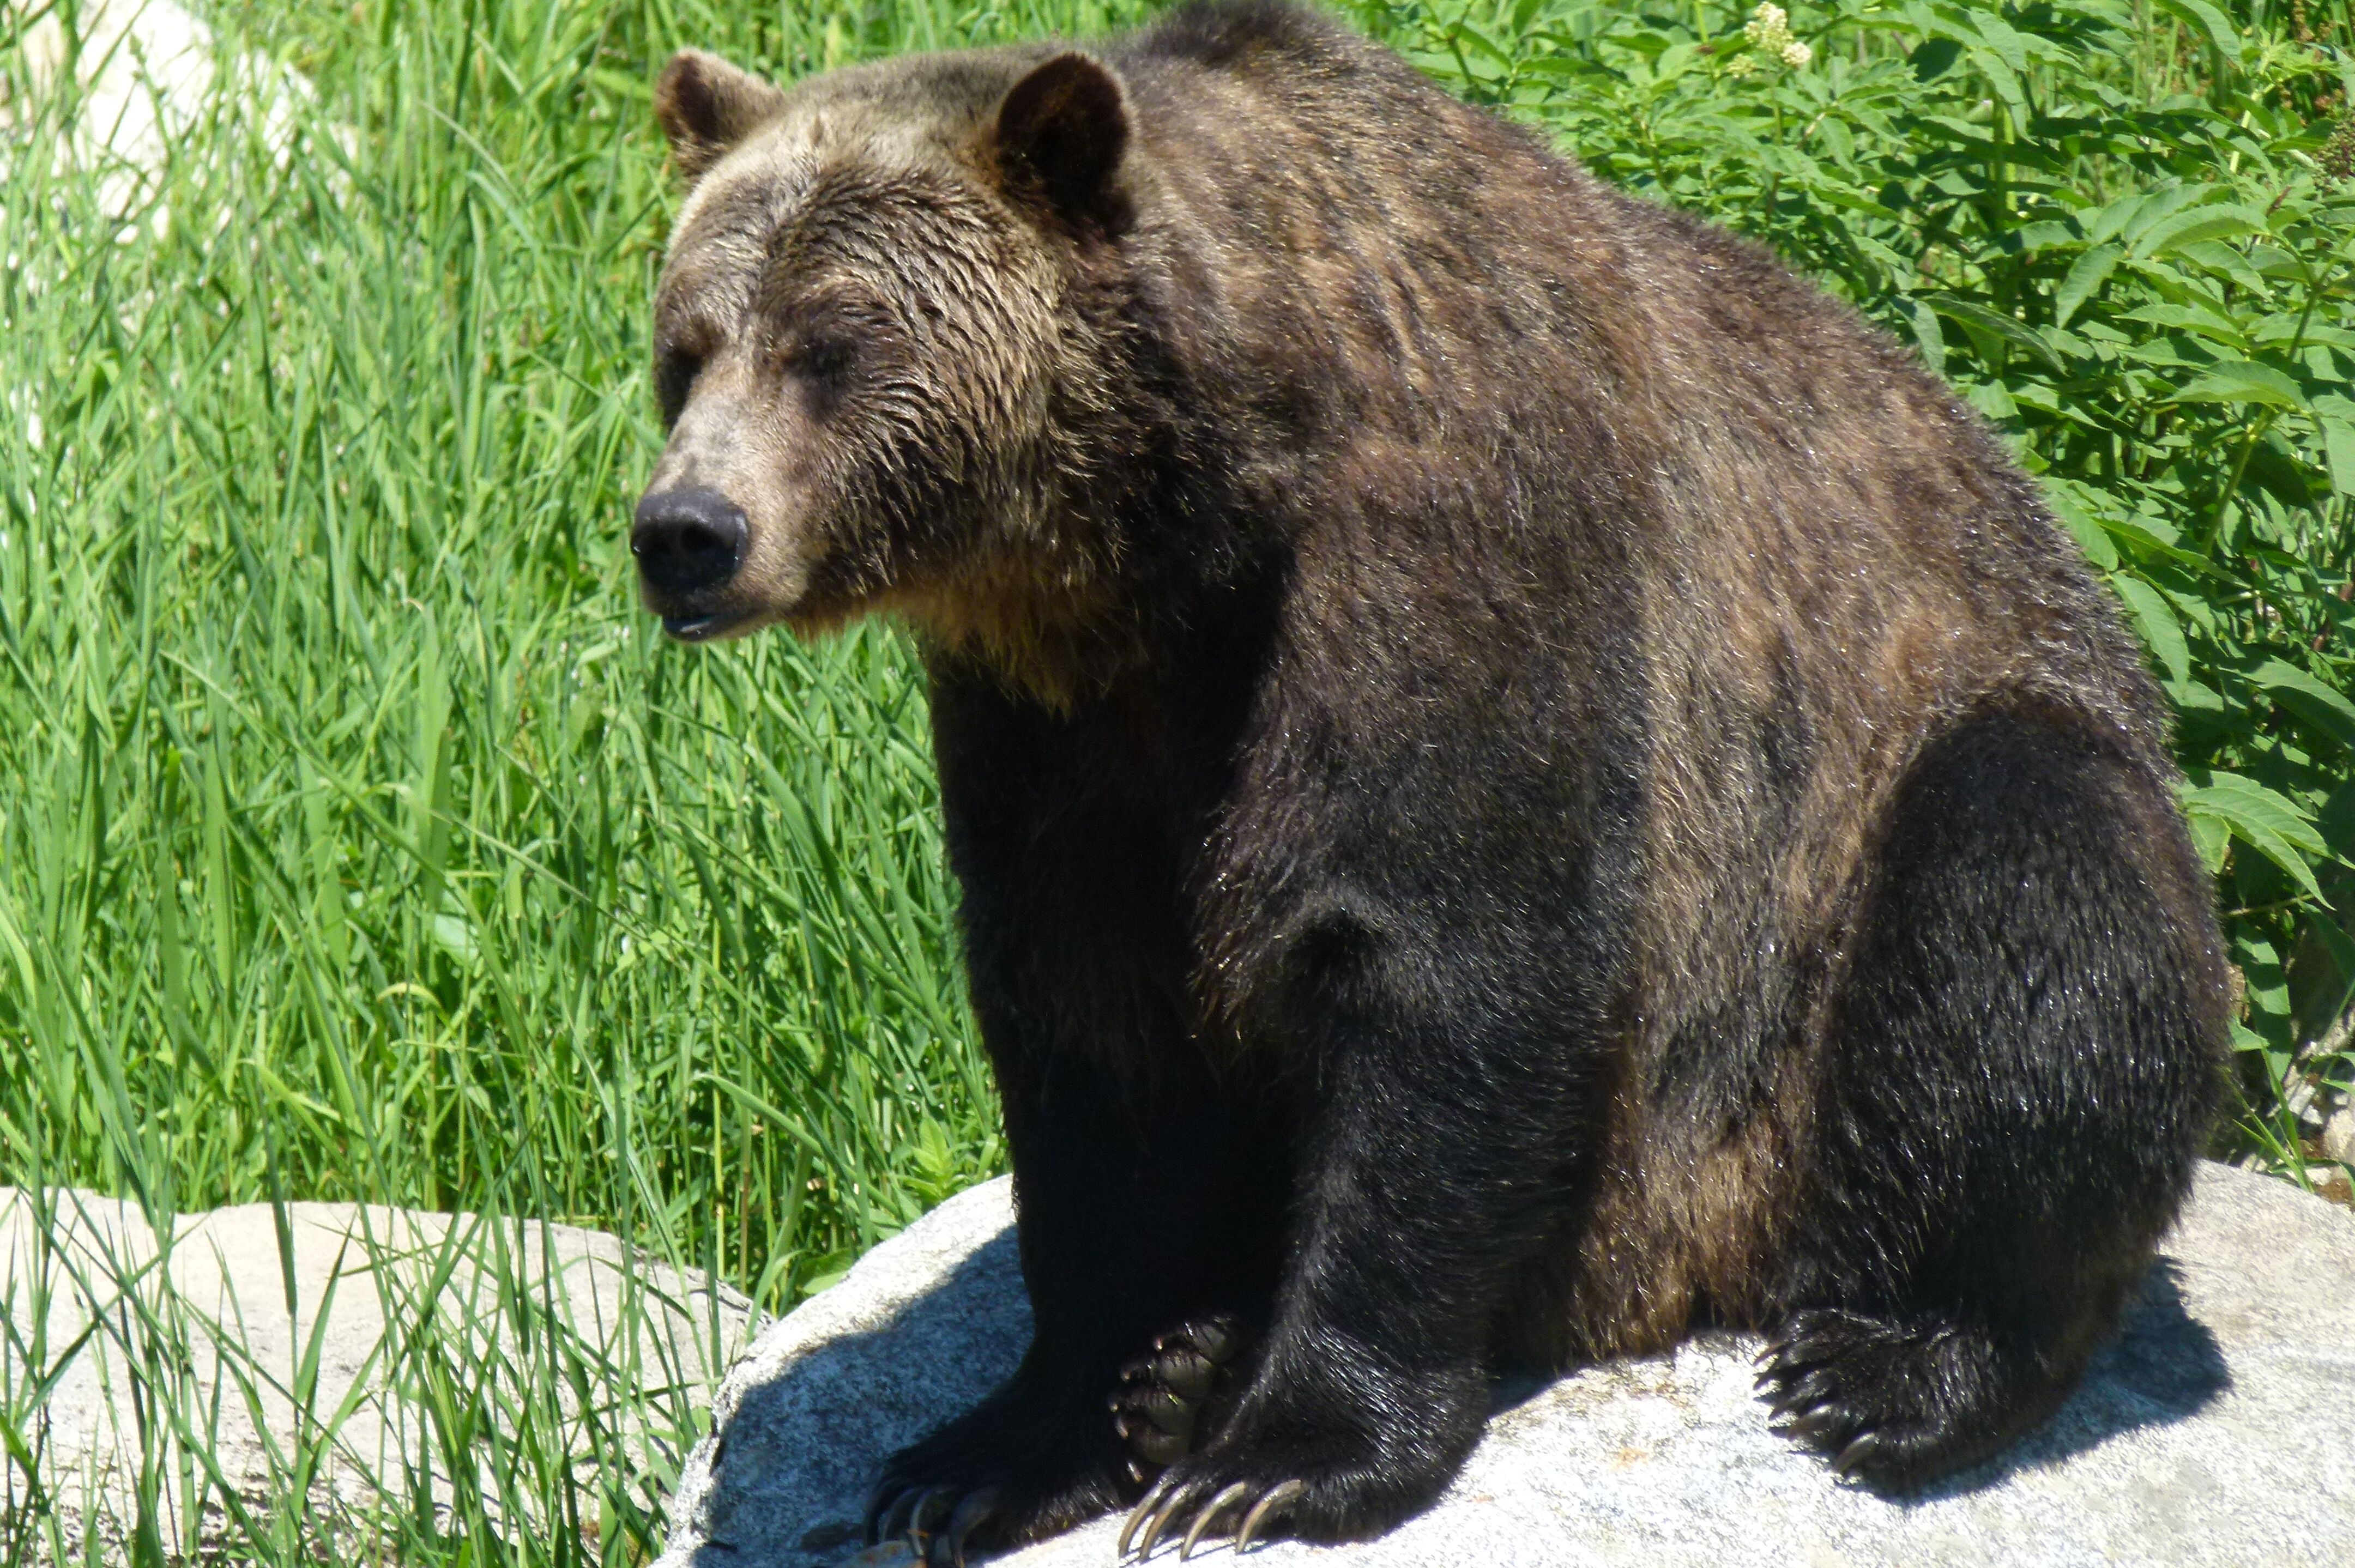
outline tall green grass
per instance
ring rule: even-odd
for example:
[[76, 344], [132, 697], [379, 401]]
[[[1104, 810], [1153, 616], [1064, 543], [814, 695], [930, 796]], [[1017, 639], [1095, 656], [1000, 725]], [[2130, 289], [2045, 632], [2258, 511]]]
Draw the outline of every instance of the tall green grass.
[[[272, 145], [266, 84], [231, 77], [131, 212], [97, 171], [60, 171], [47, 152], [78, 111], [70, 93], [33, 96], [18, 39], [46, 6], [0, 10], [0, 87], [10, 105], [0, 228], [0, 1182], [128, 1194], [154, 1221], [234, 1201], [344, 1198], [587, 1222], [784, 1308], [1003, 1155], [952, 951], [920, 677], [887, 628], [806, 647], [779, 636], [692, 651], [661, 644], [634, 609], [625, 513], [659, 443], [645, 381], [646, 306], [670, 201], [646, 90], [656, 62], [691, 42], [783, 77], [879, 54], [1119, 26], [1143, 5], [883, 0], [851, 7], [366, 0], [353, 6], [219, 5], [205, 12], [229, 38], [308, 75], [289, 144]], [[208, 1415], [176, 1363], [149, 1367], [141, 1488], [93, 1559], [156, 1563], [201, 1538], [210, 1558], [285, 1563], [327, 1554], [423, 1563], [641, 1561], [658, 1541], [666, 1469], [698, 1421], [691, 1397], [662, 1398], [510, 1303], [521, 1360], [491, 1357], [420, 1298], [404, 1302], [409, 1395], [447, 1460], [481, 1446], [485, 1421], [536, 1435], [491, 1468], [443, 1462], [458, 1492], [442, 1507], [336, 1520], [313, 1504], [318, 1431], [250, 1498], [203, 1463]], [[1912, 265], [1853, 185], [1854, 154], [1802, 160], [1814, 124], [1841, 124], [1816, 82], [1723, 80], [1696, 41], [1738, 35], [1747, 7], [1479, 3], [1358, 7], [1452, 85], [1582, 136], [1613, 174], [1711, 208], [1838, 273], [1848, 240]], [[79, 1348], [7, 1340], [0, 1368], [0, 1568], [72, 1550], [44, 1490], [41, 1377]], [[1955, 373], [2037, 454], [2031, 354], [2000, 325], [1954, 306], [1941, 350]], [[2258, 712], [2198, 623], [2181, 658], [2249, 718], [2218, 766], [2253, 768], [2275, 728], [2307, 771], [2280, 784], [2312, 813], [2347, 771], [2339, 754]], [[2083, 69], [2105, 92], [2164, 96], [2216, 71], [2187, 0], [2145, 47]], [[1913, 11], [1954, 31], [1998, 6], [1828, 6], [1801, 18], [1870, 67], [1912, 67]], [[2308, 927], [2284, 867], [2217, 838], [2219, 865], [2253, 907], [2277, 959]], [[2054, 270], [1945, 266], [1939, 289], [2018, 288], [2015, 325], [2032, 333], [2072, 250]], [[2122, 558], [2189, 622], [2198, 583], [2120, 533]], [[2343, 569], [2348, 511], [2324, 481], [2301, 482], [2327, 535], [2314, 562]], [[185, 1338], [186, 1304], [141, 1279], [137, 1309]], [[2282, 445], [2248, 421], [2197, 427], [2243, 454]], [[2291, 1069], [2296, 1041], [2266, 1035], [2260, 1098]], [[1955, 101], [1930, 106], [1971, 134], [1976, 97], [1919, 68]], [[2263, 629], [2265, 588], [2226, 604], [2232, 627]], [[2179, 176], [2116, 158], [2112, 192]], [[1856, 281], [1835, 279], [1903, 331], [1911, 316]], [[2031, 93], [2075, 69], [2040, 57]], [[1742, 149], [1774, 144], [1764, 188]], [[661, 1441], [621, 1443], [625, 1414]], [[1923, 180], [1962, 177], [1923, 154]]]
[[[229, 34], [311, 74], [291, 146], [272, 146], [264, 84], [230, 79], [132, 212], [110, 211], [108, 182], [44, 155], [78, 111], [71, 94], [35, 97], [16, 38], [42, 11], [10, 10], [0, 46], [16, 125], [0, 208], [0, 1181], [133, 1194], [154, 1221], [234, 1201], [340, 1198], [583, 1220], [729, 1279], [778, 1309], [1002, 1158], [953, 955], [920, 680], [903, 643], [880, 628], [812, 648], [780, 638], [689, 652], [649, 637], [623, 544], [629, 503], [659, 443], [644, 380], [646, 306], [669, 196], [645, 103], [651, 64], [678, 43], [711, 44], [783, 71], [862, 53], [1110, 20], [1088, 6], [1008, 17], [879, 8], [856, 25], [690, 7], [427, 5], [211, 12]], [[555, 1455], [542, 1475], [425, 1531], [562, 1513]], [[44, 1547], [28, 1450], [13, 1455], [0, 1562]], [[0, 1423], [37, 1436], [40, 1355], [16, 1345]], [[490, 1533], [474, 1549], [569, 1559], [581, 1542]], [[521, 1416], [537, 1395], [497, 1367], [461, 1365]], [[202, 1422], [151, 1436], [161, 1474], [200, 1445]], [[629, 1560], [653, 1541], [645, 1512], [597, 1551]], [[147, 1499], [168, 1515], [208, 1484], [183, 1461], [183, 1486]], [[297, 1545], [229, 1531], [228, 1550], [278, 1558]], [[133, 1519], [131, 1544], [190, 1539]], [[407, 1525], [400, 1556], [436, 1550]]]
[[451, 1206], [496, 1194], [666, 1237], [776, 1304], [995, 1160], [995, 1140], [950, 954], [920, 685], [902, 645], [879, 630], [811, 648], [779, 637], [705, 652], [649, 638], [622, 544], [629, 502], [658, 444], [643, 383], [645, 313], [666, 195], [643, 104], [645, 59], [673, 37], [729, 39], [717, 22], [547, 6], [384, 8], [275, 43], [317, 71], [321, 104], [289, 156], [275, 155], [234, 93], [178, 150], [149, 207], [121, 220], [98, 207], [95, 184], [18, 157], [9, 175], [0, 376], [14, 406], [0, 436], [0, 1119], [14, 1175], [135, 1192], [163, 1213], [281, 1193]]

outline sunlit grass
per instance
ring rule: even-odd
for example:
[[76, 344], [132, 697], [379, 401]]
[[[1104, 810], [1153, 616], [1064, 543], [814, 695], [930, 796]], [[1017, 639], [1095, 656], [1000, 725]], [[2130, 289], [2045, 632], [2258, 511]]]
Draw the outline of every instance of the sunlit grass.
[[[263, 89], [230, 78], [145, 189], [41, 156], [78, 110], [69, 94], [35, 98], [13, 36], [1, 37], [12, 110], [0, 275], [0, 1181], [133, 1195], [162, 1233], [176, 1215], [237, 1201], [339, 1199], [580, 1220], [729, 1280], [778, 1309], [1001, 1159], [986, 1069], [973, 1047], [952, 949], [921, 683], [905, 645], [880, 628], [812, 648], [780, 638], [685, 651], [647, 637], [622, 542], [628, 503], [658, 441], [643, 379], [645, 307], [669, 197], [644, 102], [651, 67], [677, 42], [712, 44], [776, 69], [1101, 15], [957, 18], [922, 7], [783, 27], [692, 9], [430, 5], [212, 16], [233, 37], [309, 72], [318, 92], [270, 118]], [[543, 1338], [534, 1365], [502, 1365], [413, 1302], [414, 1329], [454, 1347], [428, 1413], [492, 1403], [533, 1462], [462, 1467], [439, 1514], [374, 1521], [382, 1552], [634, 1560], [653, 1545], [655, 1487], [616, 1449], [598, 1483], [577, 1475], [549, 1390], [570, 1382], [628, 1399], [630, 1383]], [[293, 1561], [326, 1538], [304, 1524], [299, 1455], [256, 1505], [203, 1465], [208, 1416], [187, 1379], [154, 1371], [144, 1473], [114, 1544], [145, 1560], [209, 1534], [214, 1552]], [[90, 1342], [0, 1349], [0, 1422], [11, 1434], [0, 1563], [69, 1548], [43, 1494], [41, 1376]], [[151, 1278], [130, 1291], [167, 1343], [196, 1330]], [[123, 1281], [74, 1277], [59, 1254], [43, 1277], [101, 1300]], [[694, 1420], [686, 1399], [655, 1414], [677, 1453]], [[497, 1528], [597, 1511], [587, 1533]]]

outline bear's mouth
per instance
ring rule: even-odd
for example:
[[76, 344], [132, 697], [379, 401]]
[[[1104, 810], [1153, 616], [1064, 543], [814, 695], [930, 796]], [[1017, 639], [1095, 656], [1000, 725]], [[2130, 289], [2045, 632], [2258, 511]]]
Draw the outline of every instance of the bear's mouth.
[[661, 623], [666, 633], [675, 640], [688, 642], [698, 642], [719, 638], [749, 619], [749, 611], [722, 611], [694, 615], [664, 616]]

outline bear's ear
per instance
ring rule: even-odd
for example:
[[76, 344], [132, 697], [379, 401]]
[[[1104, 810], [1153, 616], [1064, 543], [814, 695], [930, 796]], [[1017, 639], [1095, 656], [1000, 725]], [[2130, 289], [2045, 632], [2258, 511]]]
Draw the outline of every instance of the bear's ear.
[[785, 97], [776, 87], [707, 52], [688, 48], [675, 55], [660, 72], [654, 90], [654, 108], [671, 146], [676, 164], [684, 180], [694, 182], [749, 132], [783, 111]]
[[1108, 235], [1125, 228], [1129, 210], [1116, 181], [1129, 137], [1128, 112], [1120, 84], [1103, 66], [1082, 54], [1068, 51], [1032, 69], [1010, 90], [999, 109], [996, 132], [998, 163], [1012, 193], [1039, 201], [1081, 232]]

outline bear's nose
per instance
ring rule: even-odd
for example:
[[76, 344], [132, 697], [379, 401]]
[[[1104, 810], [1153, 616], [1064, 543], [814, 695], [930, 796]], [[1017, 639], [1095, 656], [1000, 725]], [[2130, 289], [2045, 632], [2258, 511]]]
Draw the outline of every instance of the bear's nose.
[[719, 586], [734, 574], [741, 560], [748, 536], [745, 514], [716, 489], [690, 486], [648, 493], [636, 507], [630, 543], [643, 578], [657, 591], [684, 597]]

